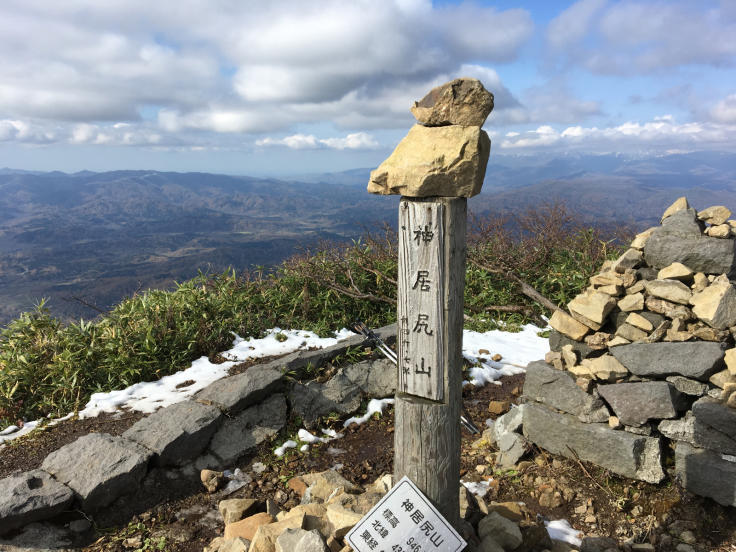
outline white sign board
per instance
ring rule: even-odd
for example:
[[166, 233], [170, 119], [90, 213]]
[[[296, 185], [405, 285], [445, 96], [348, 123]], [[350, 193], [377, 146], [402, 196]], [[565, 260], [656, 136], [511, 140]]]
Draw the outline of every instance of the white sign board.
[[443, 335], [445, 309], [442, 283], [444, 279], [443, 243], [444, 239], [443, 221], [444, 205], [438, 202], [413, 201], [402, 198], [399, 211], [399, 265], [398, 308], [399, 334], [398, 344], [399, 362], [399, 391], [435, 401], [442, 401], [444, 397]]
[[357, 552], [460, 552], [467, 544], [406, 475], [356, 524], [346, 536], [346, 542]]

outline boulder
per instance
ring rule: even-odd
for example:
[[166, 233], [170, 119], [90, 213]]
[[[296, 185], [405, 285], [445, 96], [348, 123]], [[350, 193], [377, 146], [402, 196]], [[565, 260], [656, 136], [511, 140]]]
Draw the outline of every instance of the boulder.
[[622, 424], [633, 426], [640, 426], [650, 420], [675, 418], [679, 412], [687, 408], [686, 402], [682, 400], [681, 394], [670, 384], [666, 382], [650, 382], [623, 383], [607, 385], [598, 385], [598, 391], [601, 396], [611, 407]]
[[731, 226], [728, 224], [720, 224], [722, 225], [711, 226], [706, 229], [706, 234], [711, 237], [718, 238], [728, 238], [731, 236], [732, 232]]
[[275, 394], [260, 404], [253, 406], [226, 420], [215, 434], [209, 445], [209, 451], [221, 460], [222, 466], [228, 466], [235, 462], [238, 458], [256, 449], [258, 445], [277, 434], [285, 426], [287, 414], [287, 407], [285, 398], [283, 394]]
[[692, 445], [701, 448], [705, 448], [723, 454], [736, 455], [736, 441], [721, 432], [716, 430], [702, 422], [697, 420], [695, 416], [689, 411], [684, 418], [669, 420], [664, 420], [659, 423], [658, 428], [661, 434], [670, 439], [676, 441], [684, 441]]
[[723, 239], [703, 236], [696, 221], [691, 221], [693, 227], [686, 231], [681, 227], [668, 228], [664, 225], [653, 232], [644, 248], [644, 258], [649, 266], [661, 269], [675, 262], [682, 263], [697, 272], [702, 272], [706, 274], [718, 274], [725, 273], [732, 277], [736, 274], [736, 243], [733, 238]]
[[665, 476], [661, 464], [660, 439], [636, 435], [626, 432], [611, 429], [607, 424], [594, 424], [582, 423], [570, 415], [557, 413], [543, 406], [529, 403], [524, 410], [524, 433], [531, 441], [553, 453], [572, 458], [577, 456], [580, 460], [591, 462], [624, 476], [652, 483], [659, 483]]
[[51, 474], [57, 480], [70, 487], [81, 500], [83, 509], [87, 511], [94, 511], [110, 504], [120, 496], [136, 490], [144, 476], [153, 453], [142, 446], [125, 438], [98, 433], [90, 433], [51, 453], [43, 462], [41, 468]]
[[364, 361], [348, 365], [340, 368], [333, 378], [334, 384], [345, 387], [355, 385], [364, 396], [372, 398], [384, 398], [395, 394], [397, 378], [397, 368], [395, 364], [387, 359], [377, 359]]
[[663, 268], [658, 272], [657, 279], [662, 280], [672, 279], [681, 281], [687, 283], [692, 282], [694, 277], [694, 272], [688, 267], [679, 262], [675, 262]]
[[687, 305], [692, 297], [692, 292], [688, 286], [677, 280], [653, 280], [645, 283], [647, 293], [651, 296], [675, 303]]
[[190, 400], [180, 402], [159, 410], [147, 417], [140, 420], [125, 432], [122, 436], [142, 445], [156, 454], [154, 460], [159, 466], [182, 466], [198, 456], [207, 446], [222, 416], [221, 411], [214, 406], [203, 404]]
[[271, 364], [270, 365], [254, 366], [241, 374], [217, 380], [195, 395], [195, 399], [220, 406], [231, 414], [236, 414], [248, 407], [260, 402], [265, 398], [284, 389], [283, 371]]
[[316, 381], [311, 381], [306, 384], [294, 383], [289, 393], [289, 401], [293, 410], [302, 420], [307, 429], [314, 428], [321, 416], [325, 416], [332, 412], [343, 414], [349, 414], [357, 410], [360, 406], [363, 396], [361, 389], [356, 383], [345, 377], [334, 377], [325, 383], [320, 383]]
[[501, 467], [506, 469], [514, 467], [530, 449], [530, 444], [525, 437], [517, 433], [508, 432], [500, 435], [496, 443], [499, 449], [498, 457], [496, 457], [496, 464]]
[[431, 90], [422, 100], [415, 102], [411, 110], [418, 122], [422, 125], [431, 127], [436, 126], [457, 125], [482, 127], [486, 119], [494, 107], [494, 95], [484, 88], [481, 82], [472, 78], [459, 78]]
[[725, 206], [711, 206], [697, 213], [698, 219], [703, 221], [712, 225], [721, 225], [727, 222], [727, 221], [731, 215], [731, 211]]
[[619, 346], [611, 349], [612, 355], [624, 366], [635, 375], [645, 377], [663, 377], [675, 375], [679, 375], [705, 382], [710, 376], [722, 368], [724, 352], [719, 343], [705, 342], [683, 342], [681, 343], [635, 343]]
[[703, 397], [694, 403], [692, 407], [692, 412], [697, 422], [702, 423], [720, 432], [733, 440], [736, 440], [736, 410], [732, 409], [721, 403], [709, 397]]
[[53, 517], [63, 512], [70, 506], [74, 499], [74, 494], [71, 489], [55, 480], [45, 471], [38, 469], [15, 474], [0, 480], [0, 535], [31, 523]]
[[693, 313], [701, 320], [714, 328], [722, 330], [726, 329], [736, 324], [736, 289], [731, 283], [712, 283], [702, 291], [693, 295], [690, 302], [693, 307]]
[[683, 486], [688, 490], [699, 495], [709, 497], [724, 506], [736, 506], [736, 460], [732, 457], [725, 457], [719, 454], [703, 449], [695, 448], [684, 442], [678, 442], [675, 449], [675, 470]]
[[420, 125], [414, 125], [392, 153], [378, 168], [371, 172], [368, 188], [368, 192], [382, 195], [397, 194], [408, 197], [428, 197], [432, 196], [455, 197], [471, 197], [478, 194], [482, 186], [491, 145], [488, 135], [477, 126], [457, 126], [427, 127]]
[[[607, 420], [609, 414], [602, 401], [585, 392], [577, 386], [574, 379], [569, 373], [552, 369], [545, 363], [538, 360], [527, 365], [523, 393], [525, 398], [540, 402], [558, 410], [574, 415], [583, 421], [592, 421], [601, 422]], [[507, 416], [518, 416], [522, 414], [522, 408], [515, 408]], [[495, 433], [498, 437], [498, 429]]]

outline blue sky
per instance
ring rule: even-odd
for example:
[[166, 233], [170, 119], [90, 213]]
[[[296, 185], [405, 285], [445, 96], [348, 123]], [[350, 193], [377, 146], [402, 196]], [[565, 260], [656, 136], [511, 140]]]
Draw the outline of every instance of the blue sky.
[[736, 1], [599, 0], [519, 2], [470, 2], [411, 0], [286, 0], [233, 2], [226, 0], [64, 0], [2, 0], [0, 16], [0, 166], [40, 170], [148, 169], [284, 175], [378, 166], [414, 122], [408, 108], [434, 86], [460, 76], [478, 77], [496, 97], [495, 108], [484, 127], [492, 139], [492, 155], [561, 155], [573, 152], [645, 155], [704, 150], [736, 151]]

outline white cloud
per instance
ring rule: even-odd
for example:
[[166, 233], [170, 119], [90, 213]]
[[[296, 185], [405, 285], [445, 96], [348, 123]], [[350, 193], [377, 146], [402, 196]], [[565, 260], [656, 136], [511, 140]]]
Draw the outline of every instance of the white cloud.
[[269, 137], [257, 140], [255, 144], [262, 147], [275, 146], [283, 146], [292, 149], [316, 149], [324, 147], [332, 149], [343, 150], [347, 149], [354, 150], [376, 149], [381, 146], [372, 135], [362, 132], [348, 134], [346, 137], [319, 139], [313, 135], [296, 134], [279, 139]]
[[736, 124], [736, 94], [731, 94], [720, 101], [711, 109], [710, 114], [713, 120], [722, 123]]
[[681, 149], [688, 150], [718, 147], [732, 151], [736, 142], [736, 125], [728, 125], [712, 123], [679, 123], [670, 115], [665, 115], [644, 123], [630, 121], [616, 126], [601, 128], [595, 127], [571, 126], [559, 131], [549, 126], [541, 126], [535, 130], [522, 133], [507, 133], [498, 145], [502, 148], [519, 150], [539, 148], [543, 149], [556, 148], [567, 150], [579, 148], [602, 151], [666, 150]]
[[736, 21], [725, 15], [725, 8], [709, 9], [700, 3], [686, 1], [646, 2], [639, 0], [625, 0], [618, 2], [607, 2], [603, 0], [581, 0], [552, 20], [547, 30], [547, 43], [552, 50], [562, 54], [570, 63], [579, 64], [596, 73], [603, 74], [628, 74], [660, 72], [667, 69], [695, 64], [717, 67], [730, 67], [736, 63]]

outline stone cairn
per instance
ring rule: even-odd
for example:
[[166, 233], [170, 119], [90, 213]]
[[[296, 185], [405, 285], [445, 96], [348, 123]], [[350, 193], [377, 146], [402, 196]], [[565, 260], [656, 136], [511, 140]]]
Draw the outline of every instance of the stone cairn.
[[637, 235], [628, 250], [615, 261], [606, 261], [599, 273], [590, 278], [590, 286], [551, 317], [550, 351], [543, 360], [529, 364], [524, 389], [523, 432], [526, 439], [554, 453], [591, 462], [625, 476], [658, 484], [666, 477], [662, 459], [668, 449], [674, 448], [675, 475], [689, 491], [712, 498], [724, 505], [736, 505], [736, 289], [736, 223], [727, 207], [717, 206], [696, 212], [682, 196], [665, 211], [660, 225]]

